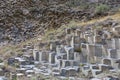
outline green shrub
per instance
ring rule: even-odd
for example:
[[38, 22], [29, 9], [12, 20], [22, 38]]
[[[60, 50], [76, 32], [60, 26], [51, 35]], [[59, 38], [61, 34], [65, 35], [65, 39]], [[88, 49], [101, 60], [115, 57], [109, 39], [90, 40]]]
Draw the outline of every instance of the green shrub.
[[106, 13], [108, 10], [109, 12], [110, 7], [109, 6], [104, 4], [100, 4], [100, 5], [96, 7], [95, 12], [99, 14]]
[[83, 67], [84, 65], [85, 64], [80, 64], [80, 67]]

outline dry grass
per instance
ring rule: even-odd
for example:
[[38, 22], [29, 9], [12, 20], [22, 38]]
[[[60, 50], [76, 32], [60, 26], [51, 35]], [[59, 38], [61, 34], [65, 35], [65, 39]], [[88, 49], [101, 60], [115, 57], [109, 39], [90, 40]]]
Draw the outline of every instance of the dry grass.
[[4, 46], [0, 48], [0, 55], [6, 58], [10, 57], [11, 55], [22, 54], [22, 50], [21, 50], [24, 44], [25, 45], [26, 45], [30, 43], [33, 44], [37, 42], [37, 38], [33, 38], [35, 39], [31, 39], [24, 42], [22, 42], [19, 44], [15, 45], [11, 45], [9, 44]]
[[85, 22], [73, 21], [72, 21], [65, 27], [71, 27], [78, 26], [82, 26], [96, 23], [97, 22], [101, 22], [109, 18], [119, 21], [120, 21], [120, 12], [116, 13], [116, 14], [103, 17], [102, 17], [95, 19]]

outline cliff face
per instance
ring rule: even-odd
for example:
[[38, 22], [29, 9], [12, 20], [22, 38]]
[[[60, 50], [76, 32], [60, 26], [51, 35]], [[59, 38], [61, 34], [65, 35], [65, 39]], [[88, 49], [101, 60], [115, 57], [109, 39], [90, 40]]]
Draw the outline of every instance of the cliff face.
[[81, 20], [87, 19], [88, 20], [94, 17], [94, 15], [89, 11], [92, 11], [88, 6], [87, 9], [76, 9], [78, 6], [79, 5], [83, 2], [85, 3], [85, 0], [49, 0], [1, 0], [0, 3], [0, 43], [3, 42], [16, 43], [27, 40], [28, 39], [32, 38], [38, 35], [40, 35], [44, 33], [44, 30], [46, 30], [50, 28], [58, 28], [63, 24], [67, 23], [72, 20], [74, 19]]

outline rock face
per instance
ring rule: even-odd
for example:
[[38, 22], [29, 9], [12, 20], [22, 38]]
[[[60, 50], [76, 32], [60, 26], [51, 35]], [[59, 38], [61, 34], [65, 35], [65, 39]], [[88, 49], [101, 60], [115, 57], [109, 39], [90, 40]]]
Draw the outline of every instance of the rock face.
[[[77, 1], [78, 0], [73, 0], [74, 4], [72, 4], [72, 1], [62, 0], [40, 0], [42, 1], [36, 0], [26, 0], [28, 1], [22, 0], [3, 0], [1, 1], [0, 2], [0, 42], [2, 42], [6, 41], [11, 43], [15, 42], [13, 43], [24, 41], [40, 34], [44, 32], [44, 30], [46, 30], [52, 27], [53, 28], [58, 28], [62, 25], [61, 24], [69, 23], [68, 22], [73, 19], [82, 20], [88, 20], [94, 17], [92, 13], [91, 15], [91, 7], [89, 11], [89, 6], [87, 10], [77, 10], [72, 7], [65, 5], [68, 3], [71, 5], [76, 5]], [[86, 0], [82, 0], [77, 2], [79, 2], [79, 3], [83, 1], [84, 3], [85, 1]], [[87, 0], [86, 1], [87, 3]]]
[[51, 1], [45, 2], [48, 0], [43, 1], [35, 0], [37, 1], [29, 0], [26, 1], [22, 0], [11, 0], [3, 1], [4, 0], [0, 1], [0, 34], [0, 42], [7, 41], [11, 41], [18, 42], [23, 41], [30, 38], [34, 37], [34, 36], [39, 34], [48, 28], [52, 27], [56, 28], [60, 26], [61, 26], [62, 23], [66, 23], [73, 18], [81, 18], [82, 15], [86, 15], [89, 13], [84, 13], [77, 11], [72, 10], [68, 7], [63, 5], [63, 6], [59, 3], [61, 3], [65, 0], [61, 1], [57, 1], [57, 3], [54, 2], [56, 1]]

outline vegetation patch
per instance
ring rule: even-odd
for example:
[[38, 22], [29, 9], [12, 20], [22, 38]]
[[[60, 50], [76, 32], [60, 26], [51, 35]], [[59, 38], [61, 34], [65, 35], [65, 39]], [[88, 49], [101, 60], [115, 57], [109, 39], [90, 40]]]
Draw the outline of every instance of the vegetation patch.
[[99, 4], [101, 5], [96, 6], [95, 12], [98, 14], [103, 14], [109, 11], [110, 9], [110, 7], [109, 6], [104, 4]]

